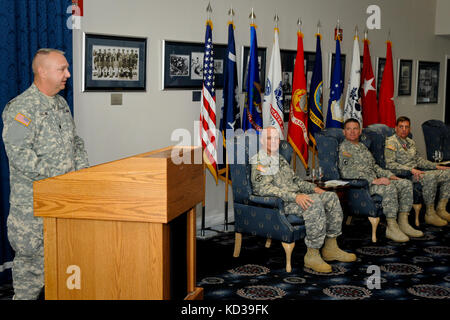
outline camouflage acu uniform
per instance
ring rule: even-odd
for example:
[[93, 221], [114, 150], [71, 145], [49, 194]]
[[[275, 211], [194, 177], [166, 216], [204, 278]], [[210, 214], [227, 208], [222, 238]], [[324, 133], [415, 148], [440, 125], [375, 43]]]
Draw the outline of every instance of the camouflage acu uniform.
[[414, 142], [411, 138], [402, 139], [395, 134], [394, 135], [386, 139], [385, 150], [386, 167], [390, 169], [401, 169], [410, 171], [414, 168], [417, 169], [430, 170], [432, 171], [426, 171], [420, 182], [422, 186], [422, 194], [426, 205], [434, 205], [438, 184], [440, 187], [440, 199], [448, 199], [450, 195], [450, 170], [432, 170], [436, 169], [436, 164], [421, 157], [418, 152]]
[[60, 96], [49, 97], [40, 92], [33, 83], [27, 90], [7, 104], [2, 115], [4, 125], [3, 138], [9, 162], [11, 191], [10, 196], [10, 210], [7, 222], [8, 237], [15, 254], [12, 271], [15, 299], [36, 299], [44, 284], [43, 247], [43, 229], [42, 220], [33, 216], [33, 181], [59, 175], [89, 166], [83, 140], [76, 133], [73, 119], [66, 101]]
[[372, 184], [372, 181], [378, 178], [384, 177], [388, 178], [393, 175], [389, 170], [386, 170], [377, 165], [373, 156], [369, 150], [361, 143], [354, 144], [347, 140], [344, 140], [339, 147], [339, 168], [342, 178], [347, 179], [364, 179], [368, 181], [370, 186], [369, 191], [371, 195], [375, 194], [379, 194], [382, 198], [383, 211], [387, 218], [397, 218], [397, 212], [410, 212], [413, 201], [413, 193], [411, 181], [405, 179], [395, 180], [390, 180], [390, 185], [378, 185]]
[[[281, 155], [269, 156], [263, 149], [258, 154], [254, 155], [251, 160], [252, 165], [251, 178], [253, 189], [253, 194], [261, 196], [275, 196], [281, 198], [284, 202], [286, 213], [302, 216], [305, 222], [306, 234], [305, 241], [306, 247], [318, 249], [322, 247], [325, 237], [336, 237], [341, 234], [341, 230], [343, 215], [339, 200], [336, 194], [332, 192], [325, 192], [320, 195], [314, 192], [315, 185], [311, 183], [301, 180], [294, 172], [287, 161]], [[296, 196], [301, 193], [308, 194], [314, 201], [308, 209], [304, 210], [295, 202]]]

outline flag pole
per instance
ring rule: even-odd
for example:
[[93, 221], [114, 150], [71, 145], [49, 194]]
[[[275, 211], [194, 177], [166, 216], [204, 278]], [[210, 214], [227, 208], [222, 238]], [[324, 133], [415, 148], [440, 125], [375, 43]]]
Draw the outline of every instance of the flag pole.
[[[204, 191], [202, 203], [202, 207], [201, 226], [201, 236], [205, 236], [205, 215], [206, 209], [205, 211], [206, 205], [206, 164], [203, 158], [203, 166], [204, 178], [203, 183]], [[207, 15], [207, 21], [211, 20], [212, 7], [211, 6], [210, 1], [206, 9]], [[204, 150], [202, 150], [202, 156], [204, 159]]]
[[[313, 147], [313, 160], [312, 165], [314, 170], [315, 168], [315, 160], [316, 154], [318, 157], [318, 153], [315, 147]], [[321, 24], [320, 20], [318, 20], [317, 27], [317, 34], [320, 35], [320, 30]]]
[[[228, 231], [228, 206], [229, 202], [228, 198], [229, 186], [229, 169], [228, 152], [226, 152], [225, 157], [225, 193], [224, 214], [224, 231]], [[235, 14], [231, 4], [228, 14], [230, 17], [230, 22], [233, 23], [233, 17]], [[226, 149], [226, 139], [224, 134], [223, 136], [224, 144]]]
[[[201, 236], [204, 236], [205, 234], [205, 209], [206, 191], [206, 165], [204, 159], [203, 162], [203, 168], [204, 176], [203, 183], [204, 191], [202, 203], [202, 208], [201, 225]], [[203, 157], [203, 153], [202, 151], [202, 155]]]
[[[293, 171], [296, 172], [296, 164], [297, 154], [296, 152], [292, 152], [294, 153], [293, 162]], [[301, 32], [302, 22], [302, 21], [299, 17], [297, 21], [298, 32]], [[291, 103], [292, 105], [292, 101], [291, 99]]]

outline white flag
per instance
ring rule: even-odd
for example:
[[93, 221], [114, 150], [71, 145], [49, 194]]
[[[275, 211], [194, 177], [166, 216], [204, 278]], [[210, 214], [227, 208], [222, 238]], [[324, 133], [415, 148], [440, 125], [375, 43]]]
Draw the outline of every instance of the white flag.
[[345, 102], [344, 113], [344, 121], [350, 118], [354, 118], [358, 120], [362, 126], [362, 114], [360, 96], [359, 88], [360, 86], [360, 79], [361, 71], [359, 45], [359, 40], [358, 36], [355, 36], [354, 40], [352, 61], [351, 68], [350, 78], [348, 84], [347, 93]]
[[277, 128], [281, 139], [284, 139], [283, 101], [281, 61], [278, 37], [278, 29], [275, 27], [274, 38], [274, 42], [266, 84], [264, 99], [262, 108], [263, 122], [263, 127], [266, 128], [270, 126]]

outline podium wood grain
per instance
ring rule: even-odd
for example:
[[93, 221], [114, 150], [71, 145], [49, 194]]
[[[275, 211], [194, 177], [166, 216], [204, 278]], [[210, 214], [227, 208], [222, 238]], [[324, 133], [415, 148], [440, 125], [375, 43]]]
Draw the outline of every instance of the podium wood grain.
[[[196, 288], [196, 240], [195, 205], [202, 201], [204, 192], [202, 164], [177, 164], [172, 162], [171, 157], [173, 153], [187, 155], [193, 160], [200, 148], [185, 147], [181, 148], [171, 147], [99, 165], [40, 181], [34, 182], [34, 201], [35, 215], [44, 218], [44, 238], [46, 299], [170, 299], [170, 221], [182, 214], [187, 214], [187, 237], [186, 242], [187, 264], [187, 298], [202, 297], [202, 288]], [[67, 268], [72, 265], [78, 266], [81, 273], [81, 289], [69, 289], [67, 283], [68, 277]]]

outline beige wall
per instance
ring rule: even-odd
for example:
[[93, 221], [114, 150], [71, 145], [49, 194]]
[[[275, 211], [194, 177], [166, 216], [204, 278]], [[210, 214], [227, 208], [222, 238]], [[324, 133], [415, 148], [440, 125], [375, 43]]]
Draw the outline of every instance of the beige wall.
[[[81, 30], [74, 30], [74, 62], [73, 71], [74, 81], [75, 119], [79, 134], [85, 139], [91, 164], [96, 164], [178, 143], [170, 140], [172, 132], [178, 128], [185, 128], [193, 134], [195, 121], [199, 118], [200, 102], [192, 102], [192, 91], [161, 91], [161, 43], [162, 39], [203, 42], [204, 38], [207, 0], [176, 1], [172, 0], [96, 0], [84, 2], [84, 16], [81, 23]], [[227, 43], [227, 12], [231, 3], [235, 11], [235, 34], [239, 71], [241, 47], [249, 44], [249, 14], [253, 6], [255, 11], [259, 46], [267, 47], [267, 63], [269, 63], [273, 36], [273, 17], [276, 11], [280, 18], [280, 48], [285, 49], [296, 49], [297, 18], [301, 18], [303, 22], [304, 42], [305, 50], [314, 51], [316, 26], [319, 19], [322, 25], [323, 76], [326, 87], [328, 82], [328, 54], [334, 51], [333, 31], [338, 17], [345, 32], [341, 51], [347, 54], [346, 80], [349, 74], [353, 34], [356, 24], [362, 34], [367, 17], [366, 8], [372, 3], [381, 7], [381, 30], [369, 31], [373, 67], [375, 72], [376, 58], [385, 56], [387, 35], [390, 28], [393, 47], [395, 77], [397, 73], [397, 58], [414, 59], [412, 97], [395, 97], [397, 115], [406, 115], [412, 119], [412, 130], [420, 151], [425, 152], [421, 123], [428, 119], [443, 119], [445, 55], [450, 53], [450, 39], [435, 36], [435, 22], [436, 0], [282, 0], [278, 1], [264, 0], [212, 1], [214, 30], [212, 39], [217, 43]], [[110, 106], [110, 93], [91, 93], [81, 92], [81, 57], [83, 32], [148, 37], [147, 82], [147, 91], [140, 93], [123, 93], [123, 106]], [[441, 62], [439, 97], [439, 104], [415, 105], [416, 66], [418, 59]], [[223, 220], [224, 185], [221, 181], [217, 187], [208, 173], [207, 178], [207, 226]], [[326, 115], [329, 92], [327, 87], [324, 91], [324, 111]], [[217, 91], [218, 115], [222, 103], [222, 92]]]
[[435, 29], [435, 33], [438, 35], [450, 35], [450, 21], [449, 17], [450, 11], [450, 0], [436, 0], [436, 14]]

